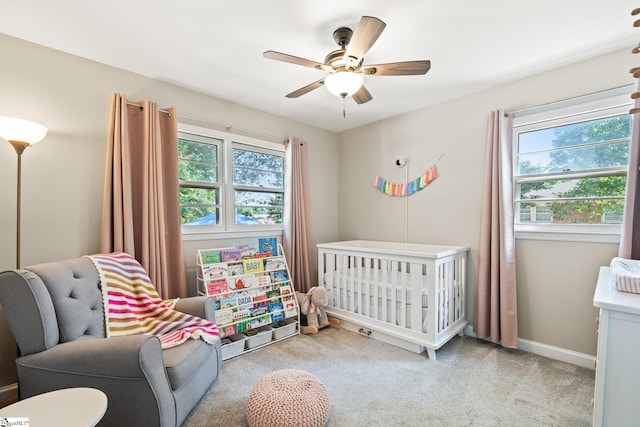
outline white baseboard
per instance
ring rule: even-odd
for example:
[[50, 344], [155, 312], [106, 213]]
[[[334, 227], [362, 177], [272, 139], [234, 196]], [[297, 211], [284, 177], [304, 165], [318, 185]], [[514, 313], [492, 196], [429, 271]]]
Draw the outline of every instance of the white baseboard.
[[18, 399], [18, 383], [13, 383], [0, 387], [0, 406], [5, 406], [7, 403], [15, 401]]
[[595, 369], [594, 364], [595, 356], [577, 352], [571, 350], [531, 341], [525, 339], [519, 338], [518, 343], [519, 349], [556, 360], [569, 363], [586, 368]]
[[[545, 344], [524, 339], [518, 337], [518, 347], [520, 350], [579, 366], [591, 369], [595, 369], [594, 364], [595, 356], [577, 352], [570, 350]], [[477, 338], [477, 335], [470, 325], [464, 331], [465, 335], [471, 336]]]

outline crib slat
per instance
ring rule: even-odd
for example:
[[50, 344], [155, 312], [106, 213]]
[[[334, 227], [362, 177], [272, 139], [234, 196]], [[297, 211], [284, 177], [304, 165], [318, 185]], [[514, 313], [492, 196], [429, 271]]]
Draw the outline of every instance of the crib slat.
[[379, 305], [377, 301], [380, 301], [379, 277], [379, 273], [381, 268], [380, 261], [375, 258], [373, 268], [373, 284], [372, 282], [374, 296], [373, 301], [374, 301], [373, 306], [373, 317], [376, 319], [380, 319]]
[[355, 257], [356, 267], [356, 278], [353, 285], [353, 290], [356, 302], [356, 312], [363, 314], [365, 308], [363, 298], [364, 296], [362, 292], [362, 281], [364, 277], [364, 273], [362, 265], [363, 257]]
[[466, 276], [467, 260], [466, 253], [464, 257], [460, 253], [457, 257], [461, 269], [459, 277], [460, 282], [461, 294], [461, 318], [466, 318]]
[[390, 316], [387, 321], [393, 324], [397, 322], [397, 289], [399, 285], [398, 280], [398, 262], [394, 260], [391, 263], [391, 270], [390, 274], [391, 280], [390, 299], [389, 297], [390, 305]]
[[445, 316], [446, 298], [443, 287], [444, 279], [444, 266], [441, 262], [439, 265], [439, 274], [437, 286], [438, 286], [439, 302], [440, 302], [438, 310], [439, 314], [438, 332], [441, 332], [445, 327]]
[[355, 271], [354, 266], [354, 257], [349, 255], [348, 260], [348, 277], [346, 289], [348, 305], [347, 309], [352, 312], [355, 312], [355, 299], [353, 295], [353, 287]]
[[427, 337], [429, 342], [435, 342], [436, 334], [439, 327], [438, 313], [439, 309], [439, 294], [436, 288], [436, 278], [439, 273], [439, 265], [437, 264], [430, 264], [426, 266], [426, 283], [428, 291], [428, 296], [429, 300], [427, 312]]
[[368, 256], [363, 258], [364, 278], [362, 286], [363, 298], [365, 302], [363, 309], [363, 315], [370, 317], [371, 315], [371, 306], [372, 302], [370, 296], [370, 278], [371, 268], [370, 266], [371, 260]]
[[416, 263], [410, 263], [410, 284], [411, 296], [410, 303], [411, 329], [422, 332], [424, 332], [422, 325], [423, 321], [422, 304], [423, 282], [422, 271], [422, 264]]
[[406, 262], [400, 262], [398, 276], [399, 276], [398, 282], [399, 286], [396, 292], [397, 295], [399, 291], [399, 300], [398, 305], [399, 313], [399, 317], [400, 323], [396, 319], [396, 324], [398, 324], [405, 329], [407, 326], [407, 289], [408, 291], [407, 279]]
[[348, 260], [347, 262], [348, 257], [344, 255], [339, 257], [340, 263], [340, 278], [339, 282], [341, 297], [342, 299], [340, 307], [346, 310], [348, 309], [347, 304], [347, 278]]
[[447, 301], [448, 301], [447, 306], [448, 313], [447, 320], [447, 326], [453, 324], [454, 320], [455, 311], [455, 307], [454, 307], [456, 299], [454, 295], [454, 283], [453, 279], [454, 273], [453, 264], [453, 260], [446, 262], [446, 271], [445, 269], [446, 277]]
[[380, 290], [382, 294], [382, 315], [379, 319], [386, 322], [388, 321], [388, 304], [389, 296], [388, 298], [387, 284], [389, 283], [389, 279], [388, 260], [382, 260], [382, 264], [381, 268], [382, 272], [382, 281], [379, 286]]
[[336, 292], [335, 279], [336, 281], [335, 272], [335, 255], [327, 253], [323, 251], [321, 254], [319, 251], [319, 259], [318, 272], [319, 278], [318, 283], [321, 284], [323, 283], [330, 289], [332, 298], [332, 305], [337, 307], [336, 300]]

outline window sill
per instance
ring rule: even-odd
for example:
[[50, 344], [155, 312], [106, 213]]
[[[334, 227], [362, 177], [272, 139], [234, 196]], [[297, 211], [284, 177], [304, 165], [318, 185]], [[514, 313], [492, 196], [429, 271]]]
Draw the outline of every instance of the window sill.
[[219, 240], [252, 238], [267, 237], [280, 237], [284, 234], [282, 229], [275, 229], [267, 230], [261, 229], [263, 230], [253, 230], [223, 231], [219, 231], [211, 232], [213, 231], [199, 232], [182, 232], [183, 241]]
[[606, 225], [526, 225], [520, 224], [515, 226], [515, 236], [516, 240], [535, 240], [558, 241], [584, 242], [597, 243], [620, 243], [620, 224]]

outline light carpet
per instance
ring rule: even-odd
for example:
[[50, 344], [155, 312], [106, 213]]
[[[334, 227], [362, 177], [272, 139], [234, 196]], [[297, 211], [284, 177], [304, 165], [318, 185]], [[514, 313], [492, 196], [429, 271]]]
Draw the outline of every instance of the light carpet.
[[456, 337], [437, 352], [437, 361], [430, 360], [425, 353], [419, 355], [343, 329], [327, 328], [314, 335], [299, 335], [223, 362], [223, 368], [217, 380], [186, 420], [182, 427], [227, 426], [246, 426], [246, 402], [253, 386], [261, 377], [277, 370], [289, 368], [306, 370], [321, 379], [329, 390], [331, 406], [328, 427], [391, 426], [590, 426], [592, 418], [591, 400], [593, 396], [595, 371], [517, 350], [510, 350], [470, 337]]

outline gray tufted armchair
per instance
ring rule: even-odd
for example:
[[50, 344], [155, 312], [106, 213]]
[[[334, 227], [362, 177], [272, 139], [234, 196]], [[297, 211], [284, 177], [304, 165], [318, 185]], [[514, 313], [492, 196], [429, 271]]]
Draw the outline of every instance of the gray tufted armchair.
[[[21, 270], [11, 270], [0, 273], [0, 301], [13, 334], [19, 346], [20, 354], [16, 361], [19, 385], [20, 399], [52, 390], [73, 387], [92, 387], [102, 390], [108, 396], [108, 409], [99, 426], [143, 426], [172, 427], [180, 425], [217, 377], [222, 363], [220, 341], [211, 346], [200, 340], [190, 340], [176, 347], [162, 350], [159, 339], [150, 335], [104, 338], [104, 318], [98, 274], [89, 258], [70, 260], [37, 265]], [[214, 301], [207, 297], [194, 297], [180, 300], [175, 309], [213, 321]]]

